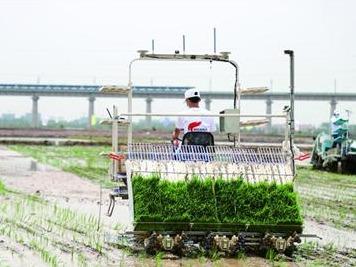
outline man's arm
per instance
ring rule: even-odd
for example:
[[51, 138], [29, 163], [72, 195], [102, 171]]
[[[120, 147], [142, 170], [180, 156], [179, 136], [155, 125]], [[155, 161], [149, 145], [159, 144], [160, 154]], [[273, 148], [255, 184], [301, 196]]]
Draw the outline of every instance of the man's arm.
[[174, 131], [172, 133], [172, 140], [178, 139], [180, 133], [184, 126], [182, 117], [178, 117], [176, 122]]
[[180, 133], [180, 129], [176, 128], [175, 129], [172, 133], [172, 138], [173, 140], [178, 139]]

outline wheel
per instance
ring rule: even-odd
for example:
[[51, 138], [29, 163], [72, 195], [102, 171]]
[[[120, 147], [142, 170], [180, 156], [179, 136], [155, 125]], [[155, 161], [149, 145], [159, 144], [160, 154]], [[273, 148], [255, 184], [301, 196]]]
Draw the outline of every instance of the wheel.
[[214, 235], [211, 233], [210, 233], [204, 238], [203, 242], [203, 246], [206, 251], [208, 251], [212, 249], [214, 245], [213, 239], [214, 241]]
[[356, 160], [352, 160], [354, 161], [351, 161], [351, 166], [350, 171], [352, 174], [356, 174]]
[[323, 159], [320, 157], [322, 156], [316, 155], [316, 158], [315, 163], [316, 161], [315, 165], [315, 168], [319, 170], [323, 169]]
[[354, 158], [345, 158], [341, 163], [342, 173], [347, 174], [356, 174], [356, 159]]
[[347, 159], [345, 159], [341, 161], [341, 173], [344, 174], [348, 174], [350, 171], [349, 160]]
[[289, 246], [285, 251], [284, 254], [288, 257], [292, 257], [295, 250], [296, 250], [296, 246], [294, 245]]
[[312, 167], [315, 169], [317, 169], [317, 165], [318, 157], [320, 157], [316, 154], [315, 149], [314, 147], [311, 158]]
[[329, 163], [327, 168], [328, 168], [329, 171], [333, 172], [337, 172], [338, 170], [338, 161], [333, 162]]
[[157, 235], [156, 233], [152, 233], [148, 238], [144, 239], [144, 248], [147, 254], [152, 255], [154, 255], [159, 251], [159, 247], [157, 241]]

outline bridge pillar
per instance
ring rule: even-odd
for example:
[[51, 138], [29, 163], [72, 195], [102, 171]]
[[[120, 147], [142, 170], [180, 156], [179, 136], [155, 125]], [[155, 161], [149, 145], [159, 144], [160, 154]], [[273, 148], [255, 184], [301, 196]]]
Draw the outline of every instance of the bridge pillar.
[[330, 118], [332, 117], [336, 109], [337, 103], [336, 99], [334, 98], [336, 97], [332, 97], [331, 101], [330, 102]]
[[87, 126], [89, 129], [92, 128], [92, 119], [94, 114], [94, 110], [95, 96], [91, 95], [88, 99], [89, 101], [88, 118], [88, 126]]
[[[266, 113], [267, 115], [271, 115], [272, 113], [272, 104], [273, 102], [271, 97], [268, 97], [266, 100]], [[266, 131], [267, 130], [270, 134], [271, 133], [272, 127], [272, 118], [268, 118], [268, 122]]]
[[39, 119], [38, 108], [38, 104], [39, 96], [35, 95], [33, 95], [32, 98], [32, 127], [34, 128], [38, 128], [39, 126]]
[[[152, 101], [153, 101], [152, 97], [147, 97], [145, 101], [146, 101], [146, 113], [152, 113]], [[152, 118], [151, 116], [146, 116], [145, 121], [146, 119], [146, 125], [150, 127], [151, 126]]]
[[210, 97], [206, 97], [208, 98], [205, 98], [205, 108], [210, 111], [211, 107], [211, 103], [212, 101]]

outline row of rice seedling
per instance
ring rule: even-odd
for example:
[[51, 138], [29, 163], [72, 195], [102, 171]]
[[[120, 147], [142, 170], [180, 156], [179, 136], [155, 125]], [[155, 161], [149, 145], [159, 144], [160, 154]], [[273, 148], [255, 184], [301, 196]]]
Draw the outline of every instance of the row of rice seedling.
[[37, 160], [41, 163], [48, 164], [61, 169], [65, 171], [73, 173], [79, 176], [101, 184], [105, 187], [110, 188], [116, 184], [107, 179], [107, 173], [109, 161], [104, 157], [99, 157], [100, 152], [110, 150], [110, 148], [105, 146], [40, 146], [32, 145], [28, 146], [18, 145], [11, 145], [10, 148], [25, 155], [29, 156]]
[[81, 214], [67, 208], [63, 208], [55, 204], [50, 203], [36, 196], [28, 195], [8, 190], [0, 181], [0, 192], [1, 196], [0, 207], [0, 236], [6, 236], [25, 249], [29, 249], [36, 252], [37, 256], [45, 263], [51, 266], [66, 266], [70, 264], [81, 266], [89, 266], [91, 261], [96, 261], [100, 264], [105, 264], [113, 258], [113, 248], [104, 243], [104, 231], [109, 230], [104, 228], [101, 223], [98, 232], [98, 222], [95, 217]]
[[303, 208], [303, 215], [307, 218], [311, 218], [321, 223], [328, 224], [341, 229], [353, 230], [356, 226], [356, 211], [354, 207], [354, 204], [356, 200], [356, 175], [343, 175], [336, 173], [331, 173], [315, 170], [305, 167], [298, 169], [298, 174], [295, 185], [296, 191], [300, 194], [301, 204]]
[[133, 177], [134, 204], [135, 218], [135, 222], [188, 222], [211, 223], [229, 223], [257, 225], [266, 225], [285, 224], [302, 225], [302, 220], [297, 195], [293, 190], [293, 184], [278, 185], [274, 183], [265, 183], [249, 184], [238, 178], [228, 180], [210, 178], [204, 179], [200, 179], [196, 177], [186, 181], [179, 181], [173, 182], [162, 179], [157, 175], [146, 177], [138, 175]]

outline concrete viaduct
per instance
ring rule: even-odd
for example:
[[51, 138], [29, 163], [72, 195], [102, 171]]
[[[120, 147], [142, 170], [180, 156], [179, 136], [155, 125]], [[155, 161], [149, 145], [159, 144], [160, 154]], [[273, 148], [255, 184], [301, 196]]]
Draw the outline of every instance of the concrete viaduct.
[[[88, 127], [91, 127], [90, 119], [94, 113], [94, 102], [97, 97], [125, 97], [125, 95], [115, 94], [104, 94], [98, 91], [101, 86], [93, 85], [64, 85], [42, 84], [0, 84], [0, 95], [15, 96], [32, 96], [32, 127], [38, 127], [38, 102], [40, 96], [86, 97], [87, 97], [89, 102], [88, 115]], [[151, 114], [152, 108], [152, 102], [154, 98], [182, 98], [184, 91], [192, 87], [177, 86], [175, 87], [167, 86], [133, 86], [133, 96], [137, 98], [146, 98], [146, 112]], [[333, 93], [311, 92], [300, 92], [295, 95], [295, 100], [312, 101], [328, 101], [330, 104], [330, 115], [334, 112], [338, 101], [356, 101], [356, 93]], [[241, 99], [248, 100], [263, 100], [266, 104], [266, 114], [271, 114], [272, 110], [272, 104], [274, 100], [289, 100], [289, 94], [282, 92], [268, 92], [263, 94], [249, 95], [243, 95]], [[212, 100], [225, 99], [233, 99], [233, 93], [225, 91], [217, 92], [206, 92], [202, 91], [201, 94], [205, 102], [205, 106], [209, 111]]]

